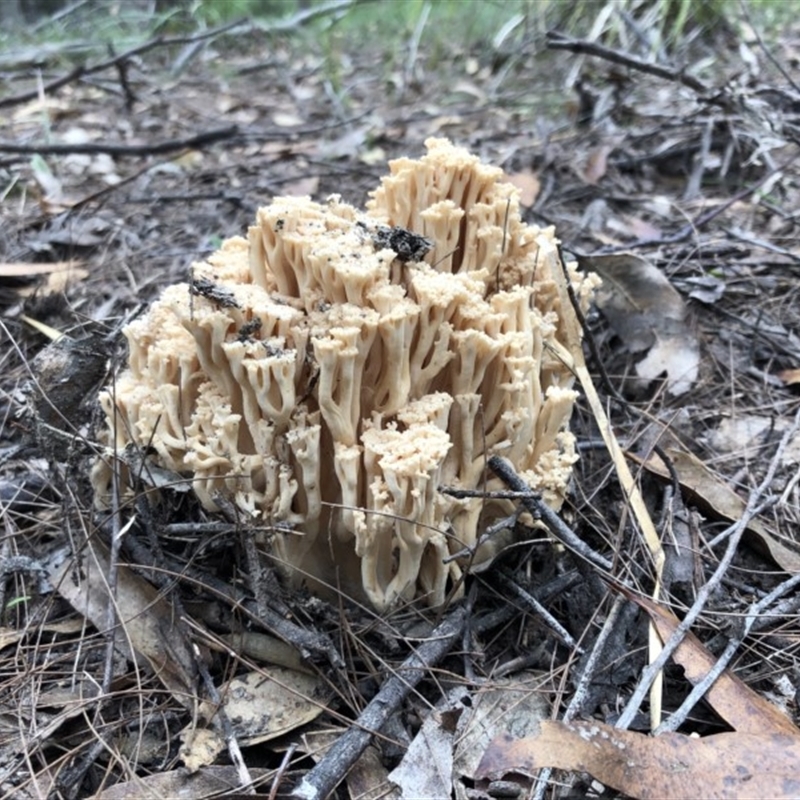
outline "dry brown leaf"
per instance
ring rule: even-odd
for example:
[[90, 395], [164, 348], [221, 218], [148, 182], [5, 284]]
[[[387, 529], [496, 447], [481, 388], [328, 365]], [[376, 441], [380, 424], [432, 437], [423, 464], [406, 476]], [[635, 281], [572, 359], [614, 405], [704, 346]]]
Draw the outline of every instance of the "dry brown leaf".
[[629, 216], [625, 215], [618, 220], [609, 221], [609, 227], [613, 230], [635, 239], [643, 240], [659, 238], [663, 236], [663, 231], [658, 227], [648, 221], [636, 216]]
[[276, 126], [289, 128], [301, 126], [303, 124], [303, 120], [296, 111], [290, 110], [285, 111], [275, 111], [271, 116], [272, 121]]
[[431, 712], [414, 738], [409, 745], [400, 763], [388, 776], [389, 780], [400, 788], [404, 799], [450, 797], [452, 792], [454, 751], [454, 736], [457, 719], [464, 709], [460, 703], [454, 700], [451, 707], [442, 711], [438, 709]]
[[45, 159], [39, 155], [35, 155], [30, 161], [30, 165], [34, 179], [40, 190], [43, 203], [58, 205], [70, 205], [71, 201], [67, 200], [60, 180], [51, 169], [49, 165]]
[[[134, 777], [129, 781], [116, 784], [94, 795], [93, 800], [141, 800], [145, 798], [179, 798], [244, 797], [246, 788], [241, 785], [237, 768], [233, 766], [208, 766], [194, 773], [184, 767], [142, 778]], [[274, 775], [274, 771], [261, 768], [251, 768], [247, 771], [252, 779], [265, 781]]]
[[352, 128], [337, 138], [317, 142], [317, 155], [327, 160], [333, 160], [341, 158], [347, 158], [355, 156], [363, 150], [369, 134], [373, 127], [369, 125]]
[[206, 728], [195, 728], [189, 727], [180, 732], [181, 740], [180, 757], [187, 769], [193, 773], [214, 763], [220, 754], [224, 752], [227, 747], [223, 736], [214, 729]]
[[[36, 99], [21, 105], [13, 111], [11, 118], [15, 124], [29, 120], [33, 120], [41, 125], [41, 118], [58, 119], [68, 117], [72, 112], [72, 104], [67, 100], [60, 99], [50, 96], [41, 96]], [[34, 63], [39, 63], [38, 56]]]
[[319, 186], [319, 176], [314, 175], [296, 179], [286, 184], [282, 188], [282, 194], [299, 197], [315, 195], [318, 190]]
[[361, 162], [370, 166], [384, 163], [386, 160], [386, 153], [384, 149], [378, 145], [367, 149], [360, 153], [358, 157]]
[[536, 173], [531, 170], [525, 170], [506, 176], [508, 181], [516, 187], [520, 192], [519, 199], [522, 206], [529, 207], [533, 206], [539, 194], [541, 187], [540, 181]]
[[450, 89], [451, 95], [460, 94], [464, 94], [471, 98], [475, 103], [481, 105], [485, 103], [487, 98], [485, 91], [480, 86], [473, 82], [468, 80], [459, 80], [454, 83]]
[[681, 395], [689, 391], [697, 378], [699, 367], [699, 349], [693, 335], [684, 330], [673, 335], [660, 337], [644, 359], [636, 364], [637, 376], [649, 381], [656, 380], [666, 372], [668, 392], [672, 395]]
[[455, 114], [443, 115], [436, 116], [424, 121], [423, 135], [414, 133], [413, 135], [431, 136], [442, 135], [446, 135], [446, 129], [463, 125], [465, 121], [463, 116]]
[[488, 682], [470, 694], [468, 708], [459, 720], [456, 741], [454, 766], [456, 778], [471, 777], [491, 740], [501, 732], [513, 731], [518, 736], [525, 736], [535, 731], [539, 721], [549, 718], [551, 710], [544, 687], [549, 674], [532, 671], [522, 671], [509, 678], [499, 678]]
[[80, 268], [72, 268], [68, 269], [51, 272], [43, 284], [36, 286], [28, 286], [21, 289], [18, 292], [21, 296], [26, 297], [36, 294], [39, 296], [44, 296], [63, 293], [72, 283], [86, 279], [90, 275], [87, 270]]
[[[39, 634], [44, 633], [71, 634], [79, 632], [85, 627], [84, 621], [77, 617], [72, 617], [67, 619], [51, 623], [41, 623], [36, 629]], [[16, 629], [0, 627], [0, 650], [21, 640], [27, 635], [31, 632], [24, 629]]]
[[[665, 452], [675, 467], [681, 486], [703, 510], [710, 511], [716, 516], [729, 521], [735, 521], [741, 517], [746, 507], [746, 502], [724, 483], [693, 454], [679, 448], [666, 448]], [[760, 519], [751, 519], [745, 532], [746, 541], [763, 554], [768, 556], [786, 572], [795, 573], [800, 572], [800, 553], [782, 544]], [[632, 454], [628, 454], [630, 458], [640, 463], [651, 472], [670, 481], [670, 474], [660, 457], [653, 453], [645, 462]]]
[[[75, 675], [73, 686], [56, 686], [41, 692], [37, 690], [31, 691], [27, 699], [22, 702], [10, 692], [6, 692], [6, 699], [0, 706], [0, 765], [12, 764], [22, 753], [32, 754], [37, 751], [56, 734], [64, 724], [78, 716], [85, 716], [99, 694], [99, 688], [96, 683], [85, 677]], [[38, 798], [51, 796], [49, 791], [32, 794]], [[45, 781], [46, 776], [39, 773], [39, 780]], [[60, 709], [55, 714], [51, 709]]]
[[[193, 707], [195, 694], [194, 681], [195, 663], [191, 644], [182, 634], [180, 627], [175, 624], [175, 611], [167, 600], [150, 584], [127, 567], [118, 565], [116, 592], [114, 598], [120, 629], [116, 632], [116, 646], [129, 660], [137, 661], [136, 655], [143, 656], [156, 674], [179, 702], [188, 707]], [[100, 631], [107, 630], [107, 610], [110, 592], [108, 581], [110, 570], [109, 554], [98, 541], [89, 540], [79, 557], [80, 569], [68, 557], [61, 562], [52, 561], [47, 565], [48, 578], [61, 596]]]
[[[749, 460], [762, 459], [771, 439], [780, 437], [793, 425], [790, 417], [773, 417], [738, 413], [734, 416], [723, 417], [715, 429], [709, 430], [706, 436], [707, 443], [718, 453], [731, 454], [738, 458]], [[780, 460], [782, 466], [800, 464], [800, 433], [792, 437], [783, 451]]]
[[[388, 778], [388, 771], [378, 748], [370, 744], [348, 771], [345, 780], [350, 797], [359, 800], [403, 800], [402, 793]], [[318, 720], [305, 727], [301, 736], [292, 741], [296, 754], [304, 754], [310, 757], [315, 763], [319, 762], [347, 730], [328, 721]], [[287, 748], [287, 740], [274, 743], [273, 748], [278, 752], [284, 752]]]
[[204, 162], [205, 156], [200, 150], [188, 149], [178, 155], [169, 162], [171, 166], [179, 167], [182, 171], [187, 172], [195, 171], [201, 168]]
[[220, 688], [224, 710], [232, 722], [234, 733], [243, 744], [254, 745], [275, 738], [308, 723], [325, 711], [331, 693], [320, 677], [276, 666], [234, 677]]
[[[239, 742], [249, 746], [273, 739], [308, 723], [323, 712], [330, 695], [328, 688], [318, 676], [277, 666], [240, 675], [223, 684], [219, 690], [224, 711], [231, 722], [233, 732]], [[213, 763], [226, 746], [224, 738], [218, 730], [209, 728], [196, 728], [193, 722], [182, 731], [181, 757], [186, 767], [194, 772]], [[217, 707], [208, 700], [201, 705], [201, 715], [209, 719], [217, 713]]]
[[347, 773], [346, 782], [350, 797], [360, 800], [404, 800], [403, 796], [399, 789], [389, 781], [386, 767], [377, 748], [370, 745]]
[[637, 375], [651, 381], [666, 372], [668, 392], [677, 396], [689, 390], [698, 376], [700, 356], [698, 339], [687, 318], [688, 312], [684, 301], [665, 276], [647, 260], [631, 254], [580, 257], [581, 266], [586, 270], [595, 272], [603, 278], [603, 285], [597, 294], [596, 301], [615, 332], [631, 352], [649, 351], [645, 359], [636, 365]]
[[39, 248], [43, 245], [58, 245], [66, 247], [93, 248], [107, 244], [113, 226], [117, 224], [102, 214], [98, 213], [90, 216], [79, 216], [72, 218], [62, 218], [49, 228], [34, 239], [29, 240], [29, 245]]
[[[757, 693], [751, 689], [732, 672], [725, 670], [705, 694], [705, 699], [724, 720], [738, 732], [756, 735], [784, 734], [800, 738], [800, 731], [787, 716]], [[673, 654], [672, 659], [683, 667], [686, 678], [694, 685], [702, 681], [715, 665], [716, 659], [693, 633], [688, 633]], [[654, 623], [663, 642], [667, 641], [679, 626], [679, 620], [670, 610], [645, 597], [635, 595], [621, 586], [617, 589], [646, 611]]]
[[497, 779], [510, 772], [532, 775], [539, 769], [547, 767], [589, 773], [604, 784], [640, 800], [756, 800], [800, 797], [800, 738], [780, 734], [760, 735], [725, 733], [699, 739], [671, 732], [658, 737], [617, 729], [599, 722], [571, 722], [543, 721], [537, 735], [516, 740], [507, 736], [496, 738], [486, 750], [475, 776], [477, 780]]
[[[245, 630], [229, 634], [218, 634], [217, 638], [235, 652], [248, 657], [261, 664], [265, 663], [311, 674], [317, 673], [304, 662], [298, 649], [279, 639], [257, 631], [249, 631]], [[217, 642], [208, 642], [209, 646], [225, 651]]]

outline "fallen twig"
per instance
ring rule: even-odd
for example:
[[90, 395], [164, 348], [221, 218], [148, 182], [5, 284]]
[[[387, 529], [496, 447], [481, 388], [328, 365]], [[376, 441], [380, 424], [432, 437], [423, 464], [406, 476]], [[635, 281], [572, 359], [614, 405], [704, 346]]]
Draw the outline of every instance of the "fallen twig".
[[288, 17], [271, 22], [266, 26], [260, 26], [262, 30], [269, 32], [280, 32], [284, 33], [293, 30], [301, 25], [321, 17], [341, 11], [345, 11], [362, 0], [333, 0], [328, 3], [316, 3], [307, 7], [301, 7], [299, 11]]
[[686, 74], [681, 70], [672, 69], [639, 59], [627, 53], [612, 49], [591, 41], [574, 39], [557, 31], [548, 31], [546, 35], [547, 46], [552, 49], [560, 49], [599, 57], [611, 62], [647, 73], [666, 80], [680, 83], [704, 96], [710, 93], [712, 89], [696, 78]]
[[398, 709], [402, 701], [431, 668], [445, 656], [461, 635], [466, 621], [466, 609], [462, 606], [454, 609], [432, 632], [429, 639], [417, 648], [385, 683], [365, 708], [351, 728], [336, 741], [319, 762], [302, 780], [290, 796], [304, 800], [322, 800], [330, 795], [367, 747], [374, 733], [378, 732]]
[[521, 586], [509, 575], [502, 571], [498, 571], [496, 577], [501, 586], [511, 594], [516, 596], [535, 613], [563, 644], [571, 648], [578, 654], [582, 654], [584, 650], [572, 636], [544, 606], [530, 593]]
[[[561, 719], [565, 722], [570, 721], [581, 713], [583, 704], [588, 694], [591, 682], [597, 678], [596, 672], [600, 666], [602, 657], [608, 641], [616, 626], [625, 601], [618, 596], [608, 614], [602, 628], [595, 641], [578, 680], [572, 697]], [[552, 774], [552, 769], [548, 767], [540, 771], [536, 780], [536, 786], [532, 795], [532, 800], [543, 800]]]
[[[740, 540], [749, 523], [760, 511], [764, 494], [768, 491], [787, 448], [800, 427], [800, 411], [796, 414], [793, 424], [785, 433], [771, 461], [764, 479], [751, 493], [741, 518], [723, 532], [717, 539], [728, 538], [727, 547], [716, 569], [709, 579], [698, 591], [694, 602], [657, 657], [645, 668], [635, 689], [616, 723], [615, 727], [625, 729], [632, 723], [651, 684], [689, 631], [692, 625], [702, 612], [724, 577], [737, 551]], [[624, 595], [629, 595], [629, 590], [618, 585], [610, 584]], [[699, 699], [692, 697], [692, 705]], [[771, 594], [770, 600], [775, 599]]]
[[678, 709], [657, 728], [654, 735], [677, 730], [686, 720], [693, 709], [703, 698], [719, 677], [727, 668], [756, 622], [764, 614], [769, 614], [771, 604], [788, 592], [800, 585], [800, 573], [781, 583], [763, 599], [749, 607], [740, 632], [729, 640], [728, 644], [713, 667], [702, 680], [697, 683]]
[[213, 720], [214, 727], [225, 741], [230, 759], [236, 768], [240, 786], [238, 788], [241, 795], [255, 795], [252, 778], [244, 759], [234, 728], [225, 708], [223, 700], [208, 669], [201, 659], [197, 659], [197, 664], [204, 686], [216, 708]]
[[555, 536], [571, 550], [582, 558], [608, 572], [612, 571], [613, 566], [612, 562], [594, 551], [587, 545], [562, 521], [560, 517], [539, 498], [522, 479], [507, 460], [497, 456], [492, 456], [488, 462], [490, 469], [507, 485], [515, 492], [520, 493], [520, 500], [527, 510], [536, 517], [542, 519], [551, 532]]
[[724, 202], [710, 210], [700, 214], [673, 234], [660, 237], [639, 239], [621, 246], [604, 247], [599, 249], [598, 253], [606, 254], [627, 251], [637, 248], [679, 243], [688, 239], [714, 219], [743, 199], [754, 193], [772, 177], [788, 168], [800, 155], [800, 147], [792, 155], [780, 164], [769, 170], [756, 181], [735, 193]]
[[[229, 603], [253, 623], [296, 648], [303, 659], [311, 663], [325, 662], [335, 669], [343, 668], [343, 660], [328, 636], [304, 629], [271, 608], [266, 609], [264, 616], [260, 616], [256, 603], [224, 581], [197, 568], [182, 563], [168, 555], [164, 555], [163, 560], [157, 560], [147, 547], [130, 537], [125, 543], [135, 562], [131, 566], [141, 566], [155, 573], [163, 573], [170, 582], [175, 579], [193, 584], [198, 588], [217, 596]], [[158, 582], [154, 575], [153, 582]]]
[[95, 154], [102, 153], [119, 156], [146, 155], [154, 155], [189, 148], [195, 148], [233, 137], [241, 132], [238, 125], [206, 131], [187, 138], [167, 140], [159, 143], [128, 145], [96, 142], [92, 143], [20, 145], [12, 142], [0, 141], [0, 152], [28, 154], [61, 155], [72, 154]]

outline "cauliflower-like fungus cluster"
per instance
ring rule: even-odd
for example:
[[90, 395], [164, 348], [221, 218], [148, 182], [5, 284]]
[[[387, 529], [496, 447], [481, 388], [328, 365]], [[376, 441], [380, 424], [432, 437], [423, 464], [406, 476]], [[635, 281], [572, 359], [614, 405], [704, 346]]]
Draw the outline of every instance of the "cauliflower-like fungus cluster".
[[[493, 543], [478, 544], [479, 530], [511, 511], [509, 501], [481, 498], [455, 499], [440, 492], [439, 487], [501, 489], [485, 468], [489, 455], [504, 455], [554, 510], [561, 505], [576, 457], [568, 423], [575, 397], [572, 375], [565, 363], [557, 275], [561, 268], [554, 231], [522, 223], [516, 189], [495, 169], [444, 139], [430, 139], [424, 158], [395, 160], [363, 213], [334, 196], [321, 205], [306, 198], [281, 197], [260, 209], [247, 237], [230, 238], [205, 262], [194, 264], [192, 281], [168, 287], [145, 315], [128, 325], [129, 366], [101, 396], [109, 456], [95, 464], [93, 480], [100, 503], [109, 495], [113, 454], [131, 445], [149, 449], [154, 464], [187, 476], [203, 506], [212, 511], [224, 496], [248, 517], [272, 529], [267, 547], [287, 572], [313, 586], [333, 585], [381, 610], [422, 596], [432, 606], [440, 605], [467, 565], [486, 563], [494, 556]], [[595, 285], [568, 266], [570, 280], [585, 304]], [[468, 558], [447, 558], [470, 547]]]

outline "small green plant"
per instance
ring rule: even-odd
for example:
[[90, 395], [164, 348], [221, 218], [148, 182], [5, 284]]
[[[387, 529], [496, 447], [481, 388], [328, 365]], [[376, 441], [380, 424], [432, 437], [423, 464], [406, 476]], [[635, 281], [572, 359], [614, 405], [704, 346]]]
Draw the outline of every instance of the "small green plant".
[[28, 603], [33, 598], [28, 595], [23, 595], [12, 599], [7, 602], [4, 611], [7, 612], [13, 611], [18, 606]]

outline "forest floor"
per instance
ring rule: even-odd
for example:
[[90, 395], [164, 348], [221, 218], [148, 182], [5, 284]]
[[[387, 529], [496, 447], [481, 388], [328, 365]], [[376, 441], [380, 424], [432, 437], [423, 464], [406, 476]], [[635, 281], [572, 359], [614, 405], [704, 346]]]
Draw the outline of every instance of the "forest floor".
[[[0, 51], [0, 687], [0, 798], [289, 796], [384, 797], [698, 797], [733, 786], [727, 797], [796, 797], [800, 746], [797, 698], [800, 687], [800, 280], [800, 86], [791, 79], [800, 59], [800, 30], [765, 39], [747, 19], [684, 26], [678, 42], [667, 39], [670, 21], [651, 14], [668, 4], [610, 4], [547, 35], [530, 2], [499, 11], [461, 44], [442, 32], [456, 22], [425, 2], [406, 27], [342, 1], [276, 21], [128, 37], [111, 50], [83, 37], [80, 20], [65, 18], [62, 40]], [[119, 327], [228, 239], [245, 233], [259, 208], [278, 195], [341, 196], [360, 208], [397, 156], [420, 157], [428, 137], [446, 137], [503, 170], [518, 188], [525, 221], [555, 228], [566, 257], [605, 280], [585, 323], [585, 352], [598, 401], [584, 384], [572, 422], [581, 455], [561, 519], [601, 562], [585, 561], [541, 531], [466, 583], [466, 599], [434, 614], [411, 606], [381, 617], [346, 602], [330, 604], [261, 580], [245, 525], [202, 510], [189, 495], [165, 487], [158, 506], [122, 505], [110, 519], [94, 510], [89, 476], [100, 418], [96, 394], [127, 357]], [[650, 666], [682, 619], [684, 627], [660, 662]]]

